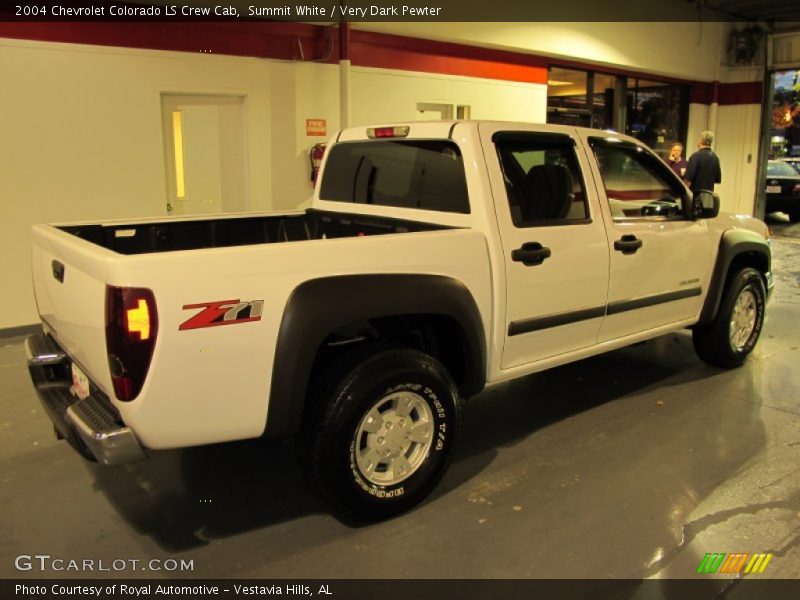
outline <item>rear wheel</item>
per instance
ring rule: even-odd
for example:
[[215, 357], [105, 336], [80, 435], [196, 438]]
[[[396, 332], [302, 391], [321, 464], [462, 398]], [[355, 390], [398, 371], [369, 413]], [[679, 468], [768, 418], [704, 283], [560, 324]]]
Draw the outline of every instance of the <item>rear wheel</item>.
[[796, 223], [800, 222], [800, 210], [796, 210], [788, 213], [789, 218], [791, 223]]
[[694, 329], [693, 334], [694, 347], [699, 357], [708, 363], [718, 367], [729, 368], [741, 366], [758, 341], [763, 324], [766, 301], [766, 292], [761, 274], [753, 268], [744, 268], [733, 275], [723, 296], [718, 313], [713, 323], [708, 326]]
[[384, 351], [342, 369], [339, 375], [327, 378], [330, 383], [319, 388], [316, 415], [308, 424], [302, 437], [306, 466], [320, 493], [344, 516], [369, 521], [389, 518], [416, 505], [436, 486], [449, 464], [460, 426], [460, 404], [457, 389], [445, 368], [434, 358], [417, 350], [397, 349]]

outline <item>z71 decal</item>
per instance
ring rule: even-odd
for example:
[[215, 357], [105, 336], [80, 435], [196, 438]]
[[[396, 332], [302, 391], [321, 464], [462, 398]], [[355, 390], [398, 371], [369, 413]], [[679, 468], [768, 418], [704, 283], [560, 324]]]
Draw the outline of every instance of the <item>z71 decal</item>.
[[186, 305], [182, 306], [183, 310], [198, 309], [203, 309], [181, 324], [179, 330], [185, 330], [240, 323], [260, 320], [262, 315], [264, 300], [257, 300], [243, 302], [237, 299]]

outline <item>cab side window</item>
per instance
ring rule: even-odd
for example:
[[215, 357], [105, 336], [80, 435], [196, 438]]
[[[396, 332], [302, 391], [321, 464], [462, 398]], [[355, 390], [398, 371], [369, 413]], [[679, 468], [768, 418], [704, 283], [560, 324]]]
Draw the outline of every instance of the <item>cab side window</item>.
[[683, 218], [683, 204], [685, 200], [685, 189], [673, 172], [656, 157], [636, 144], [613, 142], [600, 138], [591, 141], [591, 145], [598, 164], [613, 220], [624, 220], [644, 218], [677, 219]]
[[551, 225], [564, 225], [590, 222], [584, 186], [571, 138], [563, 135], [553, 136], [541, 136], [520, 134], [507, 136], [495, 135], [495, 142], [504, 178], [513, 224], [518, 228]]

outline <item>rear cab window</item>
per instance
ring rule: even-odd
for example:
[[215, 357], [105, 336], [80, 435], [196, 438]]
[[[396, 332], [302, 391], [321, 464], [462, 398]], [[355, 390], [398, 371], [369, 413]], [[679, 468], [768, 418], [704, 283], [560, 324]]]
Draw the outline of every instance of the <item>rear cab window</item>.
[[591, 223], [580, 169], [575, 155], [574, 142], [569, 136], [558, 134], [511, 132], [498, 132], [493, 136], [503, 174], [513, 225], [518, 228], [542, 226], [585, 224]]
[[321, 200], [467, 214], [470, 210], [463, 159], [458, 146], [450, 140], [378, 140], [338, 143], [332, 147], [323, 172], [319, 196]]

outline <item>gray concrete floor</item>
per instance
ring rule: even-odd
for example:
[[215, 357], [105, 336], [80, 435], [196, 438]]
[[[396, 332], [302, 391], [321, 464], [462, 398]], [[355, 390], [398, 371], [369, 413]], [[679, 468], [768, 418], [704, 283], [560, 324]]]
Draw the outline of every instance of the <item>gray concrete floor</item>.
[[[705, 552], [773, 552], [775, 556], [762, 577], [796, 577], [800, 571], [800, 318], [800, 227], [774, 220], [770, 225], [781, 237], [774, 244], [777, 283], [761, 342], [745, 367], [727, 372], [708, 367], [695, 357], [688, 333], [677, 334], [536, 375], [487, 392], [472, 400], [466, 409], [464, 441], [448, 474], [431, 498], [413, 512], [386, 523], [354, 529], [334, 519], [308, 489], [295, 463], [292, 446], [251, 442], [157, 453], [149, 460], [112, 468], [85, 463], [64, 443], [55, 441], [26, 374], [21, 338], [2, 341], [0, 357], [0, 577], [43, 576], [40, 572], [19, 573], [12, 562], [18, 554], [47, 554], [59, 558], [194, 559], [194, 577], [366, 578], [692, 577]], [[167, 576], [159, 573], [123, 571], [118, 576]]]

